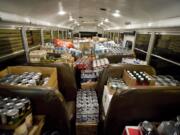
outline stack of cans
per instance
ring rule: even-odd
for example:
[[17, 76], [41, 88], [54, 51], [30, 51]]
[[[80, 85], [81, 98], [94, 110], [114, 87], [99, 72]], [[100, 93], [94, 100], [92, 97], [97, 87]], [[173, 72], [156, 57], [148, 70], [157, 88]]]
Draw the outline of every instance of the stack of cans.
[[76, 111], [76, 121], [79, 122], [90, 122], [97, 123], [99, 120], [99, 106], [96, 93], [94, 90], [81, 90], [77, 92], [77, 96]]
[[168, 75], [159, 75], [157, 76], [152, 76], [154, 77], [156, 81], [156, 85], [165, 86], [179, 86], [180, 84], [180, 82], [179, 81], [174, 79], [172, 76]]
[[6, 97], [4, 98], [0, 97], [0, 125], [10, 125], [14, 124], [23, 116], [29, 111], [31, 110], [31, 103], [29, 99], [25, 98], [14, 98]]
[[81, 82], [84, 83], [82, 82], [93, 81], [97, 81], [97, 78], [99, 74], [97, 73], [99, 72], [95, 72], [92, 70], [81, 70]]
[[98, 59], [93, 61], [93, 65], [92, 65], [94, 70], [102, 69], [108, 66], [109, 64], [109, 60], [106, 58], [102, 58], [104, 59]]
[[76, 67], [81, 70], [91, 69], [92, 67], [92, 63], [90, 58], [86, 57], [81, 57], [83, 58], [79, 58], [75, 63]]
[[108, 87], [112, 89], [113, 90], [117, 90], [128, 89], [128, 87], [125, 82], [121, 79], [115, 78], [108, 78], [108, 82], [107, 83]]
[[11, 74], [7, 75], [4, 77], [0, 79], [0, 84], [18, 85], [19, 86], [23, 85], [24, 86], [32, 86], [43, 85], [47, 84], [47, 82], [49, 79], [49, 77], [44, 78], [42, 77], [42, 73], [38, 72], [39, 73], [31, 72], [25, 72], [21, 74], [16, 75], [18, 74]]
[[71, 52], [72, 56], [78, 57], [81, 57], [82, 55], [82, 51], [72, 48], [70, 48], [69, 51], [70, 54]]
[[131, 71], [127, 70], [127, 72], [132, 78], [136, 80], [136, 84], [139, 85], [149, 85], [151, 80], [152, 80], [152, 78], [144, 72], [135, 71]]

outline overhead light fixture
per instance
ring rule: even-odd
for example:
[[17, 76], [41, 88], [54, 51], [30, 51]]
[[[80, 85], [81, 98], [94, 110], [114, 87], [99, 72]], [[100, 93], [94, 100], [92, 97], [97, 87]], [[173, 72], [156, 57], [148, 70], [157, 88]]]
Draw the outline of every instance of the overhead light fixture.
[[78, 23], [75, 19], [74, 25], [75, 24], [78, 26], [80, 26], [79, 21]]
[[52, 24], [48, 22], [47, 23], [46, 21], [46, 25], [49, 26]]
[[58, 14], [62, 16], [66, 14], [66, 12], [64, 11], [59, 11]]
[[148, 27], [151, 27], [152, 25], [152, 23], [150, 21], [148, 24]]
[[103, 21], [108, 22], [109, 22], [109, 19], [107, 18]]
[[105, 23], [101, 22], [100, 25], [103, 25]]
[[26, 16], [25, 21], [28, 23], [30, 23], [30, 19], [27, 17]]
[[119, 10], [115, 10], [115, 12], [111, 14], [115, 17], [120, 17], [121, 15], [120, 16], [120, 11]]
[[62, 16], [66, 14], [66, 13], [63, 8], [62, 3], [63, 2], [59, 2], [59, 10], [58, 14]]
[[101, 25], [102, 24], [98, 24], [99, 28]]
[[69, 19], [69, 21], [73, 21], [74, 20], [70, 14]]

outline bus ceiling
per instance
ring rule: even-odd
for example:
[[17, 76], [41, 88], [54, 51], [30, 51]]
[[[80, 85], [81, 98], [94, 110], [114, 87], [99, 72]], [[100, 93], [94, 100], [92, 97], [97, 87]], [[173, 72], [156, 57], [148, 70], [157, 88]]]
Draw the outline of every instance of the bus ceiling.
[[29, 25], [34, 26], [49, 27], [67, 29], [87, 29], [92, 30], [95, 28], [106, 30], [134, 29], [145, 28], [173, 27], [180, 27], [180, 0], [112, 0], [60, 0], [62, 1], [56, 0], [0, 0], [0, 20], [1, 24], [15, 24], [21, 26], [27, 26]]

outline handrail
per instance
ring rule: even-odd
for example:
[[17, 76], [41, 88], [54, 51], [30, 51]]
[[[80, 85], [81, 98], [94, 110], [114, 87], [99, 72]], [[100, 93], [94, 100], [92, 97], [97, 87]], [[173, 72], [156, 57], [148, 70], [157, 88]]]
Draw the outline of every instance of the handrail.
[[134, 49], [144, 53], [148, 53], [147, 52], [141, 49], [135, 48]]
[[34, 46], [30, 48], [29, 49], [30, 52], [32, 50], [40, 47], [40, 45], [35, 45], [37, 46]]
[[151, 54], [151, 56], [153, 56], [162, 60], [169, 62], [178, 66], [180, 66], [180, 63], [173, 61], [168, 59], [155, 54]]
[[25, 52], [24, 50], [21, 50], [14, 52], [10, 54], [5, 54], [7, 55], [0, 56], [0, 61], [3, 61], [9, 58], [10, 57], [11, 57], [21, 54]]

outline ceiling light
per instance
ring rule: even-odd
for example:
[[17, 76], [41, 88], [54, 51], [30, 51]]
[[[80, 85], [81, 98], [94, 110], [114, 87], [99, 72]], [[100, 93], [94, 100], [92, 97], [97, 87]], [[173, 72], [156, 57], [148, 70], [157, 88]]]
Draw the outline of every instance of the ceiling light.
[[100, 25], [103, 25], [103, 22], [101, 22]]
[[48, 22], [47, 21], [46, 25], [49, 26], [52, 24]]
[[60, 1], [59, 4], [59, 10], [58, 14], [62, 16], [66, 14], [66, 13], [63, 9], [62, 3]]
[[28, 23], [30, 23], [30, 19], [27, 17], [26, 16], [25, 21]]
[[109, 22], [109, 19], [107, 18], [103, 21], [108, 22]]
[[111, 14], [115, 17], [120, 17], [121, 15], [120, 16], [120, 11], [119, 10], [115, 10], [115, 12]]
[[152, 25], [152, 23], [150, 21], [148, 24], [148, 27], [151, 27]]
[[80, 25], [79, 22], [76, 21], [73, 23], [79, 26]]
[[69, 21], [73, 21], [74, 19], [73, 20], [72, 16], [69, 16]]
[[62, 16], [66, 14], [66, 12], [64, 11], [59, 11], [58, 14]]
[[98, 24], [99, 28], [101, 25], [102, 24]]

